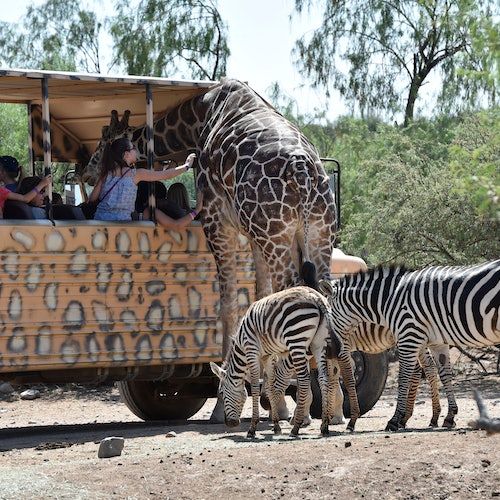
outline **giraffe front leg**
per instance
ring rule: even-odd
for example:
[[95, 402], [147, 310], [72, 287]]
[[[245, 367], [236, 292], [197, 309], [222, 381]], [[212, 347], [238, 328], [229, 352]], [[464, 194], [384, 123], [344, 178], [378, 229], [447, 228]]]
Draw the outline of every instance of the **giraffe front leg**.
[[[237, 233], [226, 220], [221, 218], [217, 212], [213, 213], [214, 209], [212, 205], [206, 207], [206, 214], [203, 221], [204, 231], [207, 239], [207, 243], [214, 257], [217, 266], [220, 294], [220, 308], [218, 315], [222, 329], [222, 358], [224, 359], [228, 351], [230, 338], [236, 332], [238, 316], [236, 269], [236, 255], [234, 250], [237, 246]], [[224, 410], [222, 400], [219, 398], [210, 418], [210, 423], [224, 423]]]

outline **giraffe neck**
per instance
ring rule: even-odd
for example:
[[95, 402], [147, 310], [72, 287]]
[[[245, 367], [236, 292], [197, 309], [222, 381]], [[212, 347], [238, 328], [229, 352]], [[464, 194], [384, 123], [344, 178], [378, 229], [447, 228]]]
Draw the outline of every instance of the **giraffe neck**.
[[[155, 156], [161, 157], [178, 152], [197, 148], [199, 140], [200, 133], [205, 123], [206, 109], [207, 107], [202, 95], [184, 102], [179, 105], [154, 122], [153, 127], [153, 132], [155, 152]], [[145, 158], [147, 153], [147, 146], [146, 133], [147, 125], [136, 128], [132, 131], [131, 140], [137, 148], [141, 158]]]

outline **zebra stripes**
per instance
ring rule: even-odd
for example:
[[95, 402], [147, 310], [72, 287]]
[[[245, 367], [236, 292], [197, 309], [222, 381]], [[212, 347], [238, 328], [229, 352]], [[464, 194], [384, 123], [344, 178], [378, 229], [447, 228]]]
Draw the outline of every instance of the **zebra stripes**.
[[[451, 369], [449, 361], [448, 345], [483, 347], [500, 343], [500, 259], [493, 262], [473, 266], [451, 267], [434, 266], [418, 271], [408, 271], [402, 268], [379, 268], [342, 278], [334, 282], [322, 281], [321, 288], [328, 296], [332, 308], [335, 330], [343, 339], [353, 327], [361, 322], [373, 323], [390, 329], [393, 333], [397, 344], [400, 367], [398, 397], [395, 414], [387, 424], [387, 430], [397, 430], [404, 421], [411, 377], [414, 372], [419, 354], [428, 346], [439, 365], [439, 374], [450, 401], [454, 401], [451, 379]], [[444, 426], [453, 427], [456, 408], [450, 408]]]
[[[249, 372], [253, 405], [252, 418], [248, 436], [254, 437], [259, 419], [260, 369], [262, 364], [269, 382], [269, 390], [274, 429], [276, 433], [280, 432], [277, 408], [278, 400], [281, 395], [279, 385], [275, 383], [276, 364], [282, 358], [289, 357], [297, 376], [297, 403], [291, 435], [296, 436], [302, 423], [311, 401], [311, 395], [308, 360], [310, 351], [315, 358], [318, 365], [319, 378], [323, 401], [321, 431], [323, 435], [328, 433], [329, 413], [332, 407], [331, 400], [333, 396], [326, 379], [333, 375], [334, 367], [326, 358], [337, 358], [350, 398], [351, 406], [353, 410], [352, 427], [359, 414], [353, 375], [350, 369], [350, 354], [345, 350], [342, 342], [332, 329], [332, 317], [327, 300], [318, 292], [307, 287], [295, 287], [268, 296], [255, 302], [250, 306], [242, 320], [228, 352], [223, 368], [211, 363], [212, 370], [221, 379], [219, 390], [224, 404], [225, 420], [228, 426], [239, 425], [241, 412], [246, 398], [245, 387], [245, 377]], [[331, 347], [327, 353], [327, 339], [331, 339]]]

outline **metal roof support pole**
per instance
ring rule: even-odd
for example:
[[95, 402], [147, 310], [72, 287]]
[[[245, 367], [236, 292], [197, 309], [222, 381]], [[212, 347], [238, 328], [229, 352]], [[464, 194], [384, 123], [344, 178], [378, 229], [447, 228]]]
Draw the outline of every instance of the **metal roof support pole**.
[[26, 107], [27, 108], [28, 124], [28, 139], [29, 163], [31, 175], [35, 175], [34, 164], [33, 138], [33, 132], [32, 109], [32, 104], [33, 103], [29, 102]]
[[[153, 101], [151, 85], [148, 83], [145, 84], [146, 92], [146, 132], [147, 150], [147, 169], [153, 169], [154, 159], [154, 144], [153, 121]], [[151, 182], [149, 184], [149, 203], [150, 219], [154, 222], [156, 221], [155, 212], [156, 208], [155, 187], [155, 183]]]
[[[43, 139], [44, 161], [44, 175], [52, 174], [51, 169], [51, 147], [50, 124], [49, 94], [48, 87], [48, 77], [44, 76], [42, 80], [42, 119]], [[47, 188], [49, 201], [48, 206], [48, 218], [52, 220], [52, 184], [49, 184]]]

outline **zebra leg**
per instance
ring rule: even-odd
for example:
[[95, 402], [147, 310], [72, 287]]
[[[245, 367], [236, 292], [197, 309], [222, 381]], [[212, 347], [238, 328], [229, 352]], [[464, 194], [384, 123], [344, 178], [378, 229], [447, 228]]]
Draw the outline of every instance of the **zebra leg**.
[[416, 396], [419, 384], [422, 377], [422, 368], [431, 389], [432, 409], [432, 416], [429, 427], [437, 427], [441, 409], [439, 396], [438, 377], [437, 368], [428, 350], [424, 349], [419, 354], [419, 364], [415, 369], [410, 380], [405, 416], [401, 423], [401, 427], [405, 428], [408, 420], [412, 416], [415, 404]]
[[441, 412], [441, 408], [439, 394], [439, 377], [436, 365], [432, 357], [426, 349], [419, 358], [426, 377], [431, 389], [432, 407], [432, 418], [429, 427], [438, 427], [438, 420]]
[[456, 426], [454, 419], [458, 412], [458, 405], [457, 405], [453, 389], [452, 378], [452, 373], [449, 352], [449, 346], [445, 344], [440, 346], [434, 346], [430, 347], [434, 360], [438, 366], [439, 376], [446, 392], [448, 403], [448, 412], [443, 423], [443, 427], [448, 428], [452, 428]]
[[347, 426], [347, 430], [354, 432], [355, 424], [360, 415], [360, 410], [357, 396], [353, 362], [351, 355], [349, 351], [345, 350], [339, 354], [338, 362], [342, 378], [343, 378], [344, 384], [347, 390], [349, 398], [351, 412], [350, 419]]
[[389, 421], [385, 430], [396, 431], [401, 427], [405, 416], [408, 397], [408, 392], [410, 380], [415, 370], [419, 350], [421, 346], [415, 344], [415, 339], [411, 332], [404, 332], [403, 338], [409, 338], [409, 342], [398, 342], [399, 363], [398, 386], [398, 396], [396, 410], [393, 416]]
[[324, 349], [323, 348], [318, 361], [317, 359], [318, 371], [318, 380], [321, 392], [322, 400], [322, 421], [320, 429], [322, 437], [329, 435], [329, 429], [328, 429], [330, 418], [329, 411], [331, 407], [329, 386], [328, 379], [330, 372], [333, 374], [332, 364], [332, 360], [326, 358]]
[[268, 362], [265, 368], [266, 389], [269, 396], [270, 410], [270, 414], [273, 424], [273, 432], [278, 435], [281, 434], [281, 428], [279, 424], [278, 402], [283, 392], [280, 391], [280, 384], [286, 384], [287, 380], [283, 382], [277, 374], [276, 372], [277, 366], [276, 366], [279, 362], [274, 359]]
[[252, 403], [252, 415], [251, 424], [247, 434], [247, 438], [254, 438], [256, 434], [256, 431], [259, 420], [259, 407], [260, 385], [259, 379], [260, 373], [260, 367], [259, 358], [257, 353], [249, 353], [247, 350], [247, 356], [250, 375]]
[[346, 423], [343, 414], [343, 407], [344, 395], [340, 383], [340, 373], [337, 361], [333, 361], [329, 366], [329, 382], [328, 386], [330, 402], [330, 410], [329, 408], [330, 422], [333, 425]]
[[310, 383], [310, 377], [307, 357], [305, 352], [294, 351], [290, 353], [296, 373], [297, 381], [297, 402], [294, 416], [293, 427], [290, 434], [292, 436], [297, 436], [304, 419], [305, 411], [312, 398]]

